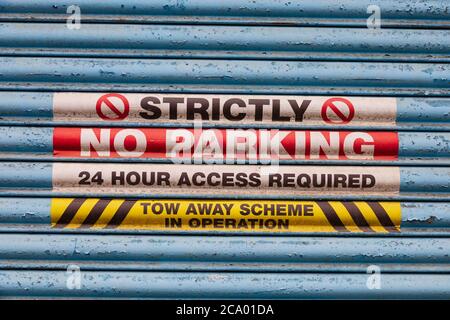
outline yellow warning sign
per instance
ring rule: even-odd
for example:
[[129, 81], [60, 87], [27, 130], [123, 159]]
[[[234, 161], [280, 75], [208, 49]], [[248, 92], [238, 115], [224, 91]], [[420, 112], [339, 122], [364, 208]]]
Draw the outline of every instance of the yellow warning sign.
[[51, 223], [54, 228], [131, 229], [147, 230], [222, 231], [247, 232], [356, 232], [400, 232], [401, 207], [399, 202], [366, 202], [358, 201], [352, 202], [330, 201], [249, 201], [241, 200], [237, 201], [197, 200], [143, 200], [121, 199], [73, 198], [53, 198], [51, 206]]

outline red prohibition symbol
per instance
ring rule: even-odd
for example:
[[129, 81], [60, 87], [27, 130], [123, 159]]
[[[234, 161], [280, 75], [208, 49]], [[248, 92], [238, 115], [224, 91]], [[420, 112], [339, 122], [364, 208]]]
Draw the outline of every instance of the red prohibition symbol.
[[[331, 98], [325, 101], [322, 107], [321, 114], [322, 118], [326, 123], [335, 124], [347, 124], [353, 119], [355, 112], [353, 104], [347, 99], [343, 98], [335, 97], [336, 98]], [[332, 119], [330, 119], [330, 115], [332, 115]]]
[[[99, 98], [96, 104], [96, 111], [99, 117], [105, 120], [122, 120], [128, 116], [129, 112], [129, 103], [127, 99], [123, 95], [115, 93], [110, 93], [104, 95]], [[106, 115], [105, 111], [109, 111]]]

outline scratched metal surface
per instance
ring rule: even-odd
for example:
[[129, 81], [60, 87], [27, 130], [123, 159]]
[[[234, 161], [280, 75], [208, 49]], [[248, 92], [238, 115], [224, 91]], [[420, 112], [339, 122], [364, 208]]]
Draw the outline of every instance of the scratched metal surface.
[[[202, 262], [190, 261], [186, 262], [170, 261], [154, 262], [150, 261], [140, 262], [118, 261], [114, 260], [110, 261], [77, 261], [75, 265], [71, 261], [59, 260], [38, 260], [0, 260], [0, 270], [52, 270], [65, 271], [72, 266], [76, 266], [85, 271], [124, 271], [131, 272], [146, 271], [177, 272], [240, 272], [263, 273], [267, 272], [280, 273], [329, 273], [340, 274], [345, 273], [349, 274], [354, 273], [364, 274], [374, 264], [368, 263], [337, 263], [331, 262], [309, 263], [277, 263], [269, 262], [259, 263], [253, 262], [249, 263], [235, 262]], [[412, 273], [417, 274], [448, 274], [450, 270], [449, 264], [409, 263], [386, 263], [380, 262], [376, 264], [383, 273], [398, 274]]]
[[[116, 0], [105, 2], [93, 2], [89, 0], [80, 0], [76, 3], [84, 14], [83, 20], [87, 22], [134, 23], [141, 23], [218, 24], [290, 25], [351, 26], [365, 27], [373, 9], [367, 9], [375, 3], [369, 0], [341, 0], [337, 3], [332, 0], [307, 1], [303, 0], [262, 0], [258, 1], [240, 0], [230, 0], [225, 3], [212, 0], [174, 0], [158, 1], [132, 0], [128, 1]], [[412, 2], [408, 0], [380, 0], [376, 3], [383, 12], [383, 26], [388, 26], [408, 28], [449, 28], [449, 3], [445, 0], [420, 0]], [[0, 21], [65, 21], [68, 15], [67, 10], [73, 3], [69, 1], [42, 0], [38, 2], [1, 0], [0, 5]]]
[[196, 92], [277, 93], [325, 93], [356, 94], [427, 95], [449, 96], [450, 83], [450, 66], [446, 64], [340, 62], [312, 62], [241, 60], [185, 60], [155, 59], [145, 60], [123, 59], [65, 58], [0, 57], [0, 90], [54, 90], [69, 91], [94, 90], [117, 91], [122, 90], [135, 92], [140, 91]]
[[287, 60], [339, 60], [427, 62], [450, 62], [450, 30], [341, 28], [234, 26], [154, 25], [100, 24], [86, 24], [79, 30], [74, 31], [67, 28], [66, 24], [20, 23], [0, 23], [0, 55], [43, 56], [60, 56], [157, 58], [213, 58]]
[[20, 234], [0, 234], [0, 259], [3, 263], [8, 260], [22, 260], [63, 261], [67, 263], [74, 263], [84, 261], [109, 262], [114, 261], [131, 262], [175, 262], [240, 263], [325, 263], [333, 261], [333, 263], [385, 263], [450, 264], [450, 258], [448, 251], [450, 244], [450, 238], [403, 238], [399, 239], [354, 237], [348, 238], [336, 237], [277, 237], [257, 236], [253, 237], [241, 236], [138, 236], [112, 235], [31, 235], [24, 233]]
[[383, 283], [380, 289], [374, 290], [367, 287], [367, 274], [305, 273], [285, 273], [207, 272], [137, 272], [87, 271], [82, 273], [82, 286], [76, 290], [67, 286], [67, 278], [66, 271], [37, 271], [5, 270], [0, 272], [0, 295], [7, 298], [38, 297], [128, 298], [140, 299], [144, 298], [161, 299], [177, 298], [182, 299], [284, 299], [392, 299], [446, 299], [450, 294], [450, 274], [418, 274], [414, 273], [382, 275]]

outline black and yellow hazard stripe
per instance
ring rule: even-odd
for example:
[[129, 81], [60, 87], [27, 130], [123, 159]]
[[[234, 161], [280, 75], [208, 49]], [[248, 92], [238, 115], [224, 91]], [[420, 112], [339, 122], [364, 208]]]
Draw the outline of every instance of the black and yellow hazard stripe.
[[369, 202], [357, 201], [353, 202], [331, 201], [251, 201], [241, 200], [237, 201], [217, 200], [146, 200], [82, 198], [54, 198], [51, 205], [51, 223], [54, 228], [130, 229], [153, 230], [176, 230], [203, 231], [207, 230], [226, 231], [257, 231], [280, 232], [355, 232], [374, 233], [399, 232], [401, 220], [401, 206], [399, 202]]

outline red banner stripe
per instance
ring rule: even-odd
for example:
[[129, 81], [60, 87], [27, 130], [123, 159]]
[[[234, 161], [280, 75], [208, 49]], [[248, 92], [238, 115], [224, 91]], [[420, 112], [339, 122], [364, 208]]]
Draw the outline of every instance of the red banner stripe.
[[195, 155], [207, 159], [219, 159], [274, 160], [394, 160], [398, 158], [398, 135], [394, 132], [340, 131], [318, 131], [259, 129], [204, 129], [140, 128], [55, 128], [53, 140], [54, 152], [54, 157], [96, 158], [191, 158]]

